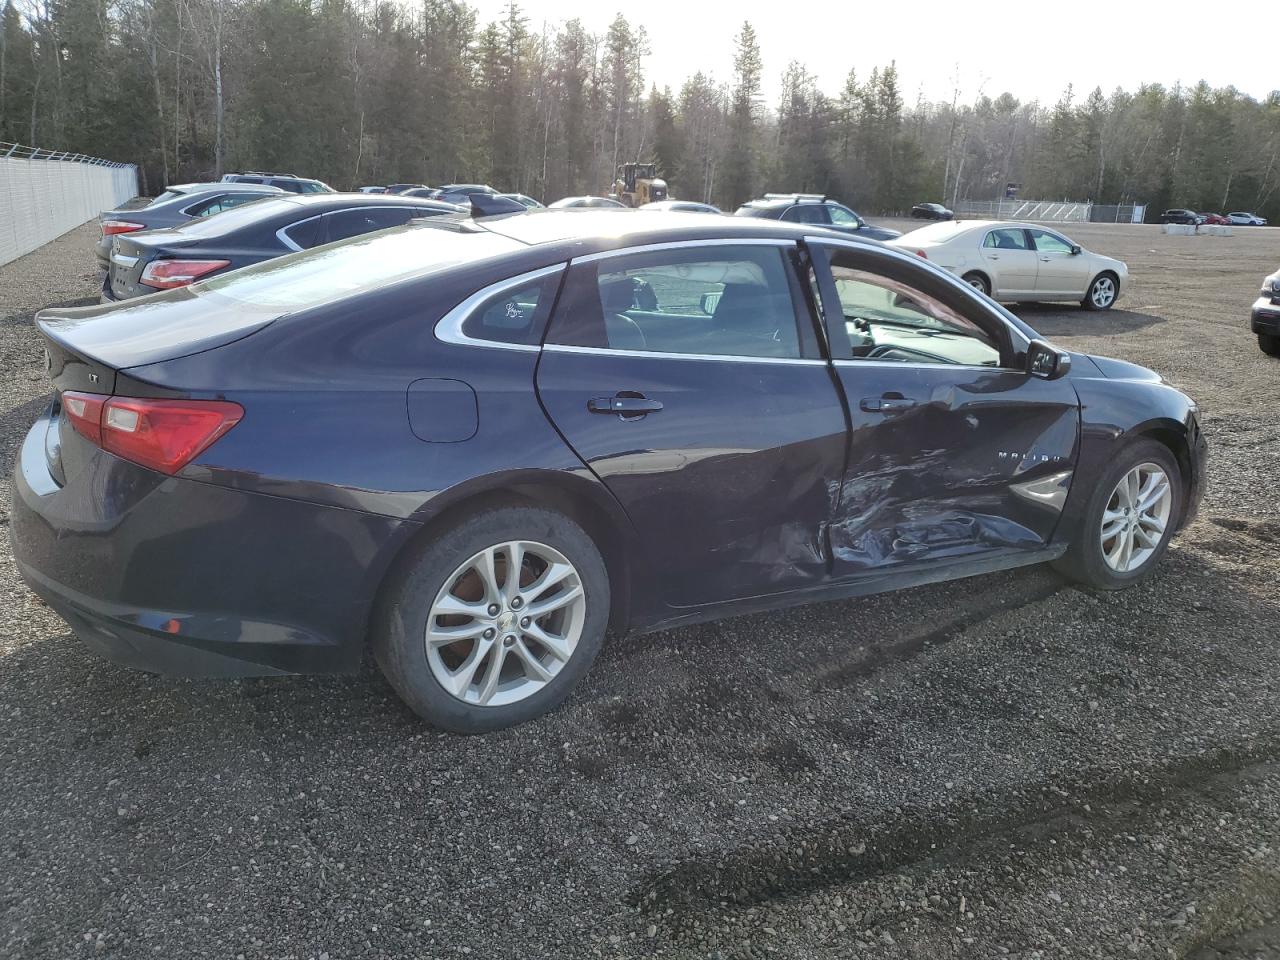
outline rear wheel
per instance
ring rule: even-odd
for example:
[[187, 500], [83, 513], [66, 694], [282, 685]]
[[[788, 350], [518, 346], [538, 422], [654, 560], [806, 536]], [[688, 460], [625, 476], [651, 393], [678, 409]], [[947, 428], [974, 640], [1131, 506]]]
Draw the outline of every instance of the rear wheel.
[[1054, 565], [1065, 575], [1097, 589], [1113, 590], [1125, 588], [1149, 575], [1163, 555], [1181, 518], [1182, 482], [1179, 466], [1168, 448], [1153, 440], [1141, 440], [1128, 447], [1116, 458], [1095, 487], [1076, 536], [1066, 555]]
[[1114, 303], [1119, 293], [1118, 282], [1115, 276], [1109, 273], [1103, 273], [1094, 279], [1081, 303], [1085, 309], [1094, 310], [1109, 310]]
[[510, 507], [481, 512], [442, 534], [406, 563], [388, 591], [388, 602], [374, 640], [374, 654], [389, 682], [414, 711], [438, 727], [461, 733], [485, 732], [524, 722], [557, 707], [589, 668], [602, 643], [608, 620], [610, 597], [604, 562], [590, 537], [568, 517], [542, 508]]
[[1280, 356], [1280, 337], [1272, 334], [1259, 333], [1257, 336], [1259, 348], [1266, 354], [1270, 356]]
[[962, 278], [964, 282], [988, 296], [992, 295], [989, 280], [982, 274], [975, 271], [965, 274]]

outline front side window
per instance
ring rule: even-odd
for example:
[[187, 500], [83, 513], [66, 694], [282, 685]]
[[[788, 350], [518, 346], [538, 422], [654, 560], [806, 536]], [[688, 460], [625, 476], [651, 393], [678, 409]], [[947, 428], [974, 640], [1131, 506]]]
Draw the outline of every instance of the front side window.
[[1070, 242], [1059, 236], [1042, 230], [1030, 230], [1036, 249], [1041, 252], [1072, 254], [1072, 246]]
[[831, 270], [851, 347], [850, 358], [915, 363], [957, 364], [996, 367], [1000, 365], [1000, 350], [994, 339], [979, 326], [948, 305], [900, 280], [841, 262], [845, 255], [838, 252], [833, 255]]
[[1002, 229], [990, 231], [986, 236], [983, 244], [986, 249], [1030, 250], [1024, 229], [1013, 229]]
[[839, 226], [854, 227], [860, 227], [863, 223], [859, 217], [850, 210], [844, 207], [833, 204], [827, 204], [832, 223]]
[[728, 246], [712, 248], [701, 247], [630, 254], [575, 266], [549, 338], [552, 343], [654, 353], [772, 358], [795, 358], [801, 356], [796, 314], [782, 249], [774, 246]]

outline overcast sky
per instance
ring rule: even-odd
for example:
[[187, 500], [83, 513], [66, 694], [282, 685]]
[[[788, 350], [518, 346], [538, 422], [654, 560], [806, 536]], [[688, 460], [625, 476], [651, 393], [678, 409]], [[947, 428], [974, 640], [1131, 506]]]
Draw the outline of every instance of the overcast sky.
[[[988, 0], [979, 4], [914, 0], [783, 3], [776, 0], [734, 0], [730, 3], [693, 0], [642, 0], [624, 5], [582, 0], [521, 0], [532, 31], [577, 17], [593, 32], [602, 34], [619, 9], [647, 29], [652, 52], [645, 65], [646, 81], [676, 88], [699, 68], [725, 81], [732, 76], [733, 38], [745, 18], [751, 21], [759, 34], [768, 104], [774, 104], [782, 72], [793, 58], [804, 63], [830, 95], [838, 93], [851, 66], [864, 78], [874, 66], [897, 62], [904, 99], [910, 104], [921, 91], [927, 99], [950, 100], [958, 68], [963, 100], [980, 91], [993, 97], [1006, 90], [1023, 100], [1056, 101], [1069, 82], [1081, 98], [1099, 84], [1107, 94], [1118, 85], [1132, 90], [1144, 82], [1191, 85], [1203, 78], [1214, 86], [1232, 85], [1260, 99], [1280, 85], [1280, 76], [1270, 45], [1278, 17], [1262, 0], [1218, 0], [1214, 3], [1141, 0]], [[484, 21], [497, 18], [506, 7], [506, 0], [471, 0]]]

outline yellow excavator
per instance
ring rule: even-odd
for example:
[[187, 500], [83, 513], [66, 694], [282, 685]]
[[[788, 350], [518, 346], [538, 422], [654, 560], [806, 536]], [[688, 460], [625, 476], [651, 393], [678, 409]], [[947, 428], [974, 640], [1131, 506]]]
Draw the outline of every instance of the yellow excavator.
[[612, 197], [629, 207], [638, 207], [646, 203], [668, 199], [668, 191], [666, 182], [657, 176], [657, 163], [628, 162], [619, 165], [617, 178], [610, 189]]

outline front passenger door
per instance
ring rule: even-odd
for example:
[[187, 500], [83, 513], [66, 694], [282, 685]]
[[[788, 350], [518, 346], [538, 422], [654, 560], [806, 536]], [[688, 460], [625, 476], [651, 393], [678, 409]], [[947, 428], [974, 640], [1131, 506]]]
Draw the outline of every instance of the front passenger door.
[[1073, 252], [1073, 244], [1062, 236], [1042, 229], [1027, 229], [1034, 243], [1039, 262], [1037, 284], [1037, 293], [1047, 296], [1060, 296], [1083, 297], [1087, 291], [1091, 279], [1088, 259]]
[[631, 518], [646, 554], [635, 561], [656, 580], [667, 605], [685, 607], [769, 594], [822, 582], [828, 575], [824, 533], [843, 468], [847, 438], [844, 406], [818, 345], [814, 322], [794, 272], [795, 243], [726, 241], [669, 248], [624, 250], [572, 262], [551, 322], [537, 372], [537, 389], [546, 412], [585, 465], [606, 485]]
[[1032, 248], [1027, 232], [1021, 228], [1001, 228], [991, 230], [985, 235], [980, 252], [990, 278], [993, 299], [1015, 299], [1035, 293], [1039, 266], [1036, 254]]
[[846, 396], [852, 427], [849, 460], [830, 530], [835, 577], [850, 578], [984, 559], [1024, 556], [1046, 548], [1053, 536], [1073, 476], [1079, 433], [1078, 399], [1069, 379], [1045, 380], [1028, 375], [1018, 353], [1026, 345], [985, 300], [917, 263], [878, 250], [811, 242], [836, 374]]

